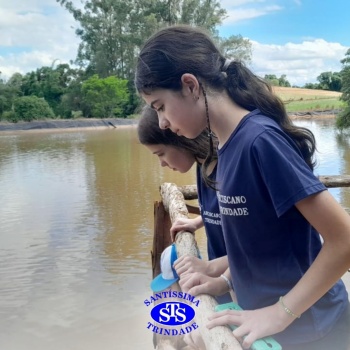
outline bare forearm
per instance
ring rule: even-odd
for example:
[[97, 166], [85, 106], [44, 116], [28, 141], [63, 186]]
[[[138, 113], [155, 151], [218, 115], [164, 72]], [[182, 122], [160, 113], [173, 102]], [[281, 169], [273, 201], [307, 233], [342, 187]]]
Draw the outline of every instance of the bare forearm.
[[212, 260], [209, 262], [208, 275], [212, 277], [217, 277], [224, 273], [228, 268], [228, 260], [227, 256], [225, 256]]
[[325, 243], [317, 258], [309, 269], [292, 290], [284, 296], [285, 304], [295, 313], [299, 315], [306, 311], [308, 309], [315, 303], [341, 278], [350, 265], [349, 254], [345, 255], [346, 250], [342, 249], [338, 249], [336, 245], [329, 243]]
[[194, 224], [196, 227], [196, 229], [199, 229], [203, 227], [204, 226], [202, 216], [201, 215], [197, 216], [197, 217], [193, 219]]
[[298, 314], [303, 313], [325, 294], [343, 275], [350, 266], [350, 219], [348, 215], [327, 191], [324, 191], [299, 202], [296, 205], [299, 210], [315, 229], [320, 233], [324, 240], [323, 247], [315, 260], [308, 270], [296, 285], [284, 298], [286, 304], [291, 309]]

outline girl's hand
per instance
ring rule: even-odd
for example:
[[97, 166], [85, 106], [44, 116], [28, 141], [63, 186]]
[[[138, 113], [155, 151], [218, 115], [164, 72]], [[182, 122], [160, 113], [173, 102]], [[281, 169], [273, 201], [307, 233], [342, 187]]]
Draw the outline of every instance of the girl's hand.
[[197, 272], [195, 273], [186, 274], [180, 278], [179, 283], [181, 290], [185, 292], [194, 296], [201, 294], [208, 294], [214, 296], [222, 295], [228, 292], [228, 286], [224, 279], [220, 277], [216, 277], [214, 278]]
[[192, 219], [185, 219], [187, 218], [178, 219], [173, 223], [171, 228], [170, 230], [170, 234], [172, 242], [174, 242], [176, 234], [182, 231], [190, 232], [194, 234], [194, 233], [197, 229], [201, 227], [202, 219], [200, 216], [199, 217]]
[[204, 261], [196, 257], [192, 256], [182, 256], [174, 262], [174, 267], [178, 275], [179, 275], [181, 279], [184, 275], [192, 273], [197, 272], [207, 275], [208, 275], [209, 265], [209, 261]]
[[295, 319], [284, 311], [279, 303], [261, 309], [241, 311], [233, 310], [228, 310], [217, 312], [210, 316], [207, 326], [210, 329], [216, 326], [229, 325], [235, 325], [238, 327], [233, 331], [233, 335], [240, 341], [244, 349], [249, 349], [253, 343], [258, 339], [278, 333], [282, 331], [292, 323]]

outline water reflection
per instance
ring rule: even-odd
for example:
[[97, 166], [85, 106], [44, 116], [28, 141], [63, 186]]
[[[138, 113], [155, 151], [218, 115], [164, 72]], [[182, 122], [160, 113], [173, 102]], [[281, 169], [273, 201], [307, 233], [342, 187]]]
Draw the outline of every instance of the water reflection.
[[[323, 119], [319, 120], [303, 120], [295, 121], [295, 124], [308, 128], [313, 132], [316, 139], [316, 144], [317, 150], [315, 155], [316, 157], [316, 161], [315, 174], [320, 175], [335, 175], [344, 174], [343, 169], [343, 164], [344, 160], [342, 156], [344, 151], [340, 145], [336, 141], [339, 131], [335, 128], [334, 119]], [[330, 189], [330, 191], [339, 201], [340, 197], [341, 189]]]
[[[343, 160], [342, 165], [340, 170], [340, 174], [350, 174], [350, 136], [349, 132], [338, 132], [336, 135], [336, 141], [339, 148], [339, 156]], [[350, 208], [350, 188], [343, 188], [340, 193], [340, 201], [344, 206], [345, 207]]]
[[[145, 328], [148, 312], [143, 305], [143, 300], [150, 295], [149, 283], [151, 278], [150, 251], [152, 247], [153, 225], [153, 202], [159, 199], [159, 185], [164, 182], [173, 182], [180, 185], [195, 183], [195, 169], [184, 175], [159, 167], [158, 159], [137, 142], [135, 127], [112, 130], [102, 130], [59, 132], [0, 134], [0, 224], [0, 349], [28, 350], [34, 348], [38, 350], [75, 349], [152, 349], [152, 336]], [[318, 164], [316, 171], [319, 175], [350, 174], [349, 138], [335, 130], [333, 120], [299, 121], [295, 123], [313, 129], [318, 145]], [[349, 206], [350, 198], [348, 189], [331, 190], [344, 206]], [[201, 249], [205, 251], [205, 241], [203, 232], [197, 235]]]

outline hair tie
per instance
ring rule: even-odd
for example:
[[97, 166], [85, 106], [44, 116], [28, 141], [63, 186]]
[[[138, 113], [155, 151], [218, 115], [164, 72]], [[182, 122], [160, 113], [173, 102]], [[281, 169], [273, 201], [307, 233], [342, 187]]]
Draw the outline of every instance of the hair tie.
[[227, 59], [226, 59], [224, 64], [222, 68], [222, 71], [225, 72], [226, 72], [228, 68], [232, 61], [233, 60]]

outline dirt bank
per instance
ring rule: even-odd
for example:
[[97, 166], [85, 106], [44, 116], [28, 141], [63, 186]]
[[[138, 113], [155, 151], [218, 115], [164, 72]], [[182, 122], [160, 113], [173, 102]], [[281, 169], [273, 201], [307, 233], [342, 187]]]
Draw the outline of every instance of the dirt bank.
[[109, 119], [88, 119], [83, 118], [79, 119], [70, 119], [66, 120], [62, 119], [44, 120], [28, 122], [20, 122], [16, 123], [0, 122], [0, 131], [11, 131], [28, 130], [53, 129], [90, 128], [116, 128], [122, 126], [130, 125], [134, 125], [137, 123], [137, 119], [107, 118]]
[[289, 113], [290, 118], [293, 119], [323, 119], [334, 118], [342, 111], [340, 110], [328, 110], [320, 111], [314, 110], [316, 111], [299, 112]]
[[[137, 124], [138, 119], [126, 119], [118, 118], [98, 119], [83, 118], [79, 119], [69, 119], [67, 120], [63, 119], [41, 120], [29, 122], [20, 122], [16, 123], [0, 122], [0, 131], [18, 131], [22, 130], [27, 131], [29, 130], [64, 129], [81, 128], [79, 129], [92, 128], [117, 128], [121, 126], [133, 125]], [[290, 113], [290, 117], [293, 119], [309, 119], [313, 118], [318, 119], [334, 118], [341, 110], [327, 110], [325, 111], [311, 111]]]

